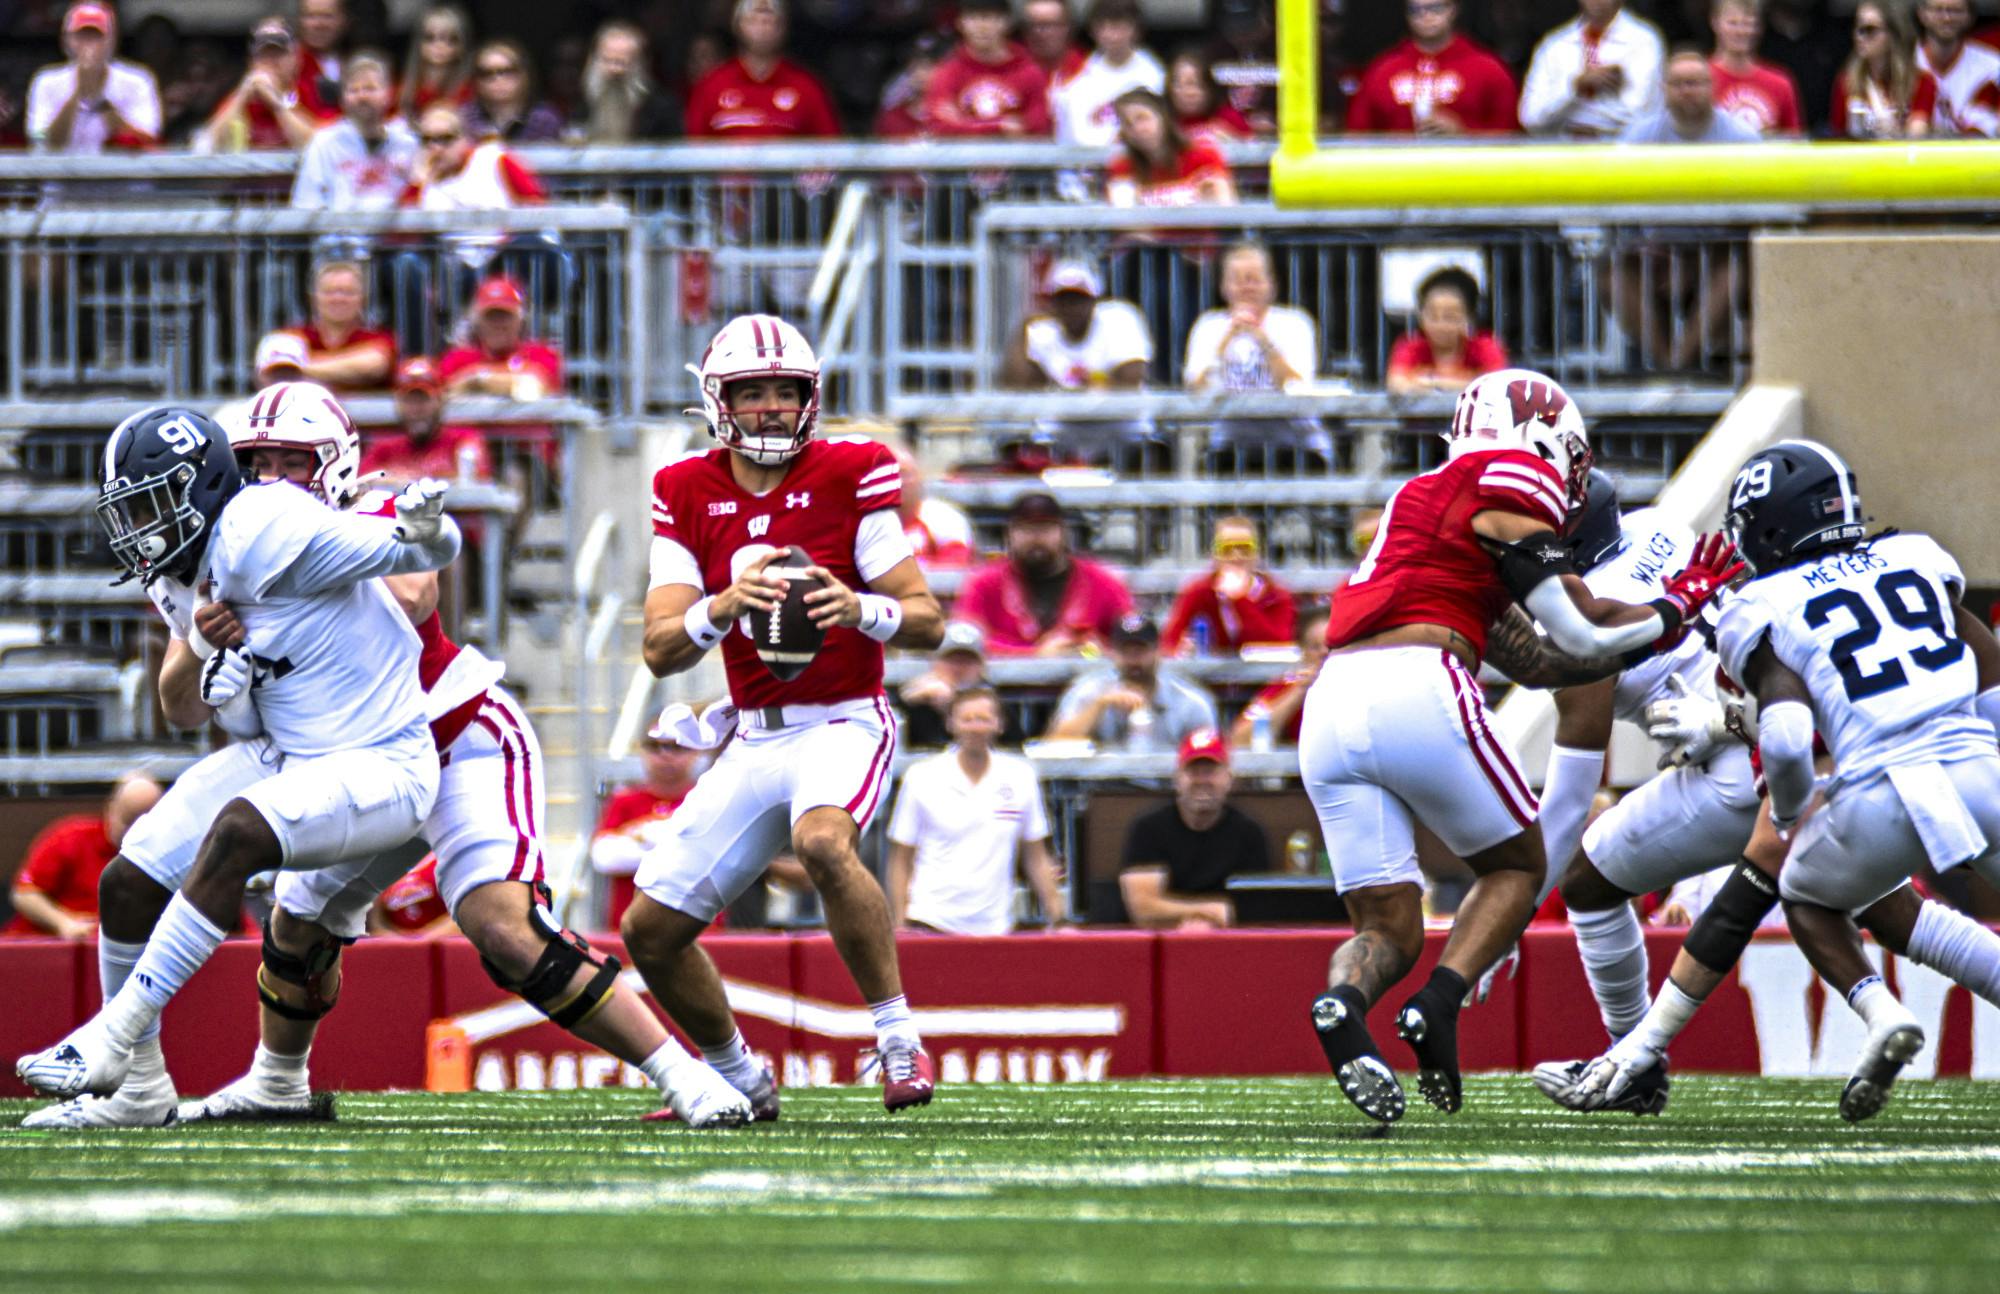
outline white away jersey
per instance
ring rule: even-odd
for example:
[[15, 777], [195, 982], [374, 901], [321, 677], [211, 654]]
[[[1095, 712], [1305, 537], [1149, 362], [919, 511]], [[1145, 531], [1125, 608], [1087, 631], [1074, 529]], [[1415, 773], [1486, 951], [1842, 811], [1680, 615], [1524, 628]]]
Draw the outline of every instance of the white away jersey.
[[[1621, 520], [1626, 543], [1618, 554], [1583, 577], [1587, 586], [1595, 594], [1641, 606], [1664, 595], [1664, 579], [1684, 568], [1697, 538], [1691, 530], [1650, 508], [1629, 513]], [[1714, 697], [1713, 658], [1699, 634], [1690, 631], [1674, 649], [1652, 656], [1620, 673], [1614, 687], [1614, 712], [1618, 719], [1643, 725], [1646, 705], [1673, 696], [1667, 680], [1678, 675], [1691, 694]]]
[[1978, 675], [1972, 654], [1955, 630], [1954, 601], [1965, 580], [1955, 560], [1927, 535], [1901, 533], [1865, 543], [1755, 579], [1724, 605], [1718, 630], [1719, 651], [1730, 676], [1741, 681], [1756, 646], [1768, 639], [1778, 660], [1802, 677], [1811, 693], [1818, 729], [1833, 754], [1840, 779], [1850, 782], [1895, 765], [1952, 760], [1995, 749], [1995, 730], [1973, 711]]
[[208, 557], [213, 596], [230, 604], [242, 624], [255, 666], [254, 702], [266, 732], [284, 754], [304, 757], [383, 744], [424, 728], [427, 713], [417, 671], [420, 640], [379, 577], [394, 572], [405, 547], [379, 519], [336, 512], [298, 487], [281, 481], [245, 487], [227, 503], [217, 522]]

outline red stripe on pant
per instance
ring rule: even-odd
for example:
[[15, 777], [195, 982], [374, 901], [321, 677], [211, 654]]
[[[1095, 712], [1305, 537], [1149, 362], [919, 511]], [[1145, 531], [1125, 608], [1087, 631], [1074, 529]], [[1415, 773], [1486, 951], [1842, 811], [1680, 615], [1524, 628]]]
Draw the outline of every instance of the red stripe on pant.
[[514, 862], [507, 876], [508, 881], [532, 879], [524, 876], [529, 847], [529, 838], [523, 829], [522, 814], [516, 790], [516, 765], [526, 761], [511, 736], [483, 710], [475, 724], [489, 733], [501, 748], [504, 770], [504, 797], [507, 803], [508, 821], [517, 838]]
[[881, 780], [885, 780], [894, 745], [895, 725], [883, 698], [877, 697], [874, 702], [877, 716], [883, 725], [883, 733], [861, 789], [844, 808], [860, 827], [872, 811], [874, 802], [879, 796]]
[[[1466, 734], [1468, 745], [1474, 757], [1510, 814], [1524, 830], [1533, 820], [1535, 803], [1502, 751], [1496, 747], [1489, 752], [1484, 746], [1490, 737], [1479, 714], [1482, 703], [1468, 699], [1464, 684], [1472, 680], [1451, 652], [1441, 651], [1441, 656], [1452, 679], [1454, 696]], [[1516, 785], [1530, 807], [1524, 812], [1516, 793]], [[1496, 765], [1505, 770], [1506, 778], [1496, 769]], [[1510, 787], [1509, 778], [1516, 784]]]
[[532, 842], [534, 869], [529, 881], [539, 883], [545, 876], [545, 856], [540, 837], [540, 827], [535, 801], [535, 783], [538, 762], [534, 754], [527, 720], [510, 699], [489, 693], [489, 705], [513, 734], [520, 751], [520, 766], [523, 783], [522, 808], [526, 821], [526, 834]]

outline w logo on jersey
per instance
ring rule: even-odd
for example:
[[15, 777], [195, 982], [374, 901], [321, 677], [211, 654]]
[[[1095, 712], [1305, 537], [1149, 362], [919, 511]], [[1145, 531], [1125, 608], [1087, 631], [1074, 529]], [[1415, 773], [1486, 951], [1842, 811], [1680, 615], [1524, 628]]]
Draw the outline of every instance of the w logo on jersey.
[[1551, 384], [1537, 381], [1523, 380], [1511, 383], [1507, 390], [1516, 426], [1532, 421], [1539, 421], [1551, 426], [1555, 425], [1560, 414], [1568, 407], [1569, 401], [1562, 391]]
[[748, 523], [748, 532], [751, 538], [760, 538], [768, 532], [771, 517], [767, 514], [751, 518]]

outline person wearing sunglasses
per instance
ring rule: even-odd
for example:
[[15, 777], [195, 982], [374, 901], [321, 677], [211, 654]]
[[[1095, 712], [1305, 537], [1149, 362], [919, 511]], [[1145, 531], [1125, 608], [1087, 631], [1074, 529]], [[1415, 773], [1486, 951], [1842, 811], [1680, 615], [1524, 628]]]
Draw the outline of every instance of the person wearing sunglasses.
[[1262, 552], [1256, 523], [1243, 515], [1228, 515], [1215, 522], [1212, 545], [1213, 567], [1183, 586], [1172, 608], [1162, 635], [1163, 650], [1170, 655], [1235, 655], [1248, 645], [1288, 645], [1294, 638], [1296, 617], [1295, 598], [1261, 563]]
[[1915, 33], [1906, 9], [1872, 0], [1863, 0], [1855, 8], [1853, 53], [1836, 79], [1830, 105], [1830, 132], [1836, 137], [1868, 139], [1918, 139], [1929, 134], [1938, 95], [1937, 79], [1916, 64]]
[[560, 141], [564, 126], [562, 115], [547, 101], [536, 101], [529, 63], [524, 49], [512, 40], [501, 39], [484, 42], [474, 57], [474, 94], [463, 110], [465, 129], [476, 140], [495, 139], [509, 145]]
[[1454, 0], [1407, 0], [1408, 38], [1371, 61], [1348, 107], [1348, 132], [1442, 136], [1470, 133], [1517, 133], [1516, 81], [1494, 54], [1454, 30], [1459, 8]]

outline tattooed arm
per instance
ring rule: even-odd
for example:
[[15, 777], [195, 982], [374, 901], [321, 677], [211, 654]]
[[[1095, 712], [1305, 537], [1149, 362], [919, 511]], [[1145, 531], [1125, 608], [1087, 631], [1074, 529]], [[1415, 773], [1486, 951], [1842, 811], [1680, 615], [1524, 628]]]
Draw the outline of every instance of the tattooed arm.
[[1516, 604], [1510, 604], [1489, 630], [1485, 662], [1522, 687], [1549, 689], [1577, 686], [1614, 676], [1624, 668], [1624, 661], [1617, 657], [1584, 659], [1569, 655], [1537, 631], [1530, 616]]

